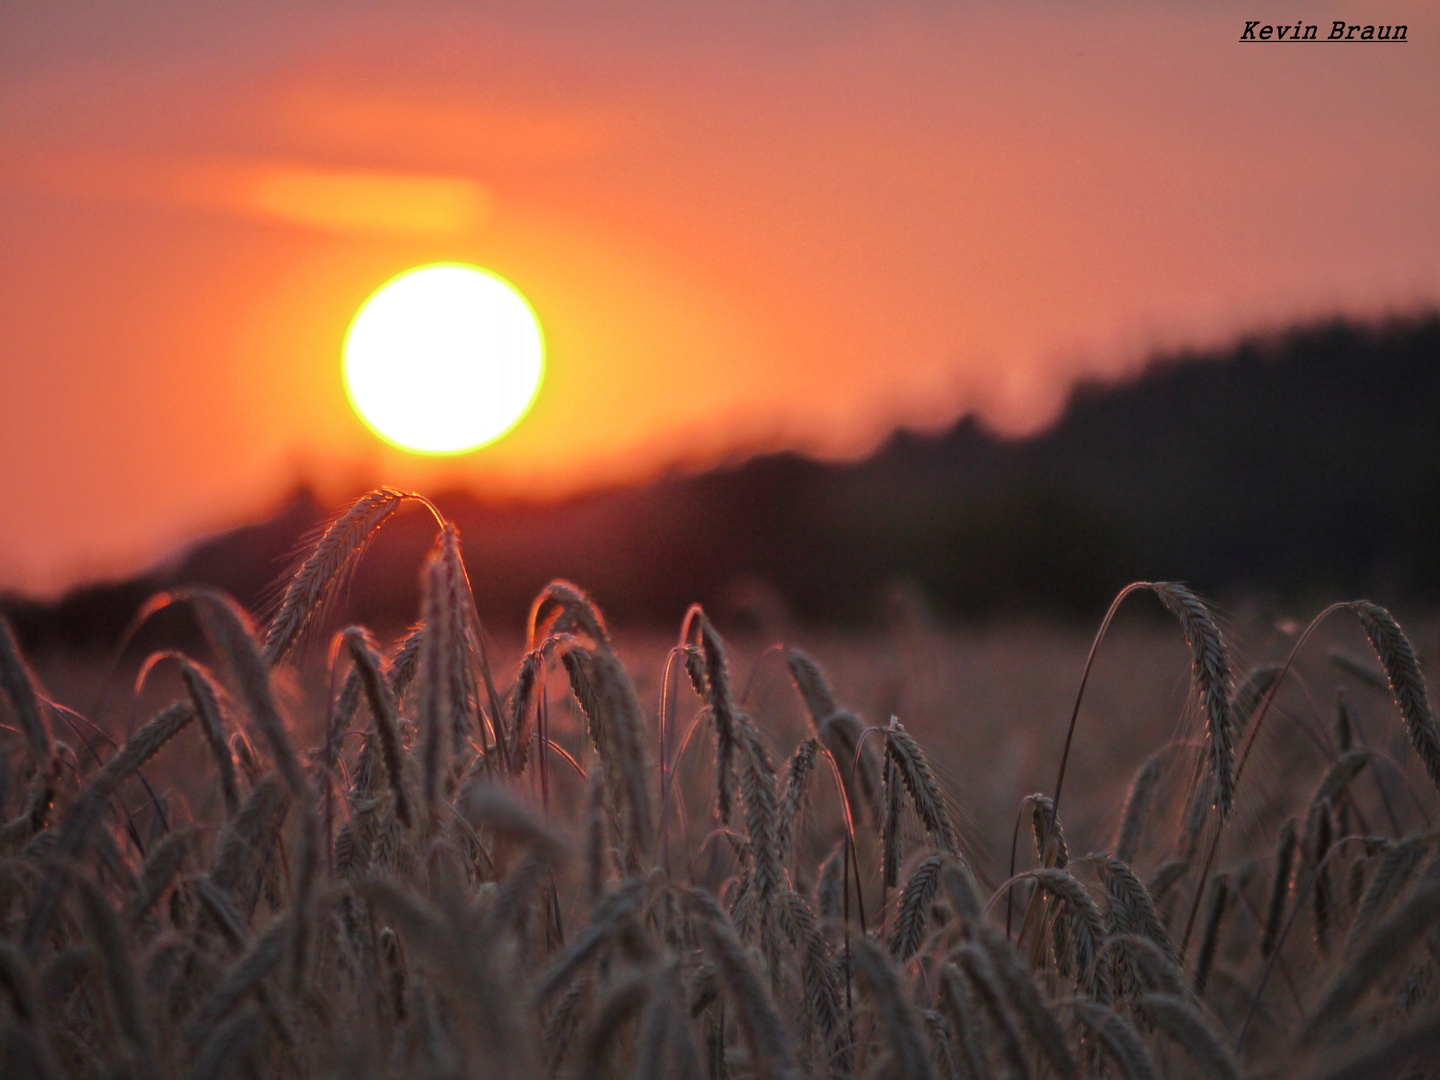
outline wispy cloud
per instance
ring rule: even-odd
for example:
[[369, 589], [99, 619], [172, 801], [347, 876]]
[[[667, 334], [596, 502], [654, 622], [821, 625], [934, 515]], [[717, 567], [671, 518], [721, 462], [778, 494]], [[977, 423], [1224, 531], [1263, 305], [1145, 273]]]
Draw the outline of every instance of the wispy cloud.
[[492, 217], [494, 198], [486, 187], [470, 177], [364, 169], [334, 169], [300, 161], [187, 158], [177, 156], [49, 151], [16, 158], [8, 170], [11, 181], [33, 189], [56, 191], [87, 198], [171, 206], [270, 220], [328, 233], [358, 235], [449, 236], [472, 234]]

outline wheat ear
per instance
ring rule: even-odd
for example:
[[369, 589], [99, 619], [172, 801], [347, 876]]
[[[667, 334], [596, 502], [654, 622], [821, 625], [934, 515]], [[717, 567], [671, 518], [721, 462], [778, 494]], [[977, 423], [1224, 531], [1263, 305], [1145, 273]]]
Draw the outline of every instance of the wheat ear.
[[1128, 967], [1131, 977], [1136, 979], [1135, 987], [1143, 986], [1146, 990], [1186, 997], [1190, 992], [1186, 986], [1183, 972], [1173, 955], [1167, 955], [1151, 938], [1132, 934], [1116, 934], [1107, 939], [1106, 947], [1115, 950], [1118, 962]]
[[1240, 1071], [1230, 1051], [1223, 1046], [1193, 1004], [1184, 998], [1165, 994], [1147, 994], [1141, 998], [1138, 1004], [1143, 1014], [1150, 1019], [1190, 1056], [1206, 1076], [1221, 1080], [1239, 1080]]
[[197, 831], [193, 827], [174, 830], [151, 850], [143, 866], [127, 908], [127, 919], [133, 925], [141, 920], [169, 886], [190, 852]]
[[674, 960], [656, 976], [639, 1024], [639, 1053], [635, 1074], [636, 1080], [701, 1080], [704, 1070], [683, 1012], [683, 989], [679, 976], [679, 960]]
[[933, 1080], [933, 1071], [921, 1032], [921, 1024], [888, 956], [868, 937], [854, 939], [852, 950], [857, 972], [870, 991], [903, 1074], [911, 1080]]
[[[598, 646], [609, 646], [610, 639], [602, 613], [585, 591], [572, 583], [560, 578], [550, 582], [536, 597], [532, 604], [528, 618], [527, 651], [536, 648], [543, 638], [551, 634], [568, 632], [585, 634]], [[557, 611], [545, 618], [540, 617], [549, 605], [554, 605]]]
[[330, 523], [310, 554], [290, 578], [279, 607], [267, 630], [263, 651], [266, 663], [273, 665], [283, 659], [348, 570], [383, 523], [399, 506], [407, 494], [393, 489], [381, 488], [364, 495]]
[[1268, 958], [1274, 950], [1280, 933], [1287, 900], [1291, 887], [1292, 872], [1298, 845], [1294, 819], [1288, 819], [1282, 827], [1276, 849], [1275, 864], [1261, 945], [1261, 955]]
[[282, 959], [291, 930], [285, 917], [278, 917], [225, 975], [191, 1016], [185, 1028], [186, 1040], [193, 1054], [201, 1049], [217, 1025], [227, 1017]]
[[684, 895], [695, 914], [702, 943], [737, 1014], [757, 1075], [785, 1078], [793, 1077], [795, 1069], [791, 1048], [782, 1021], [730, 921], [708, 893], [688, 888]]
[[1032, 813], [1032, 832], [1034, 837], [1036, 858], [1040, 865], [1064, 869], [1069, 865], [1068, 849], [1062, 824], [1056, 815], [1053, 799], [1042, 793], [1036, 793], [1029, 797]]
[[963, 976], [954, 962], [946, 962], [940, 970], [939, 1004], [950, 1025], [951, 1031], [959, 1047], [966, 1071], [973, 1080], [990, 1080], [993, 1075], [988, 1055], [980, 1038]]
[[424, 805], [429, 829], [438, 827], [438, 807], [441, 794], [442, 753], [449, 740], [456, 713], [461, 707], [454, 694], [459, 681], [458, 664], [462, 631], [453, 602], [455, 588], [451, 578], [452, 566], [446, 558], [443, 546], [438, 543], [427, 558], [424, 570], [423, 609], [424, 636], [421, 643], [419, 664], [422, 675], [418, 716], [420, 731]]
[[141, 1009], [141, 1003], [124, 932], [117, 917], [97, 885], [82, 877], [77, 883], [80, 905], [86, 926], [102, 965], [107, 993], [117, 1029], [134, 1056], [137, 1072], [143, 1076], [152, 1071], [152, 1040]]
[[[1173, 968], [1179, 964], [1170, 938], [1149, 894], [1127, 865], [1119, 859], [1102, 853], [1087, 857], [1096, 867], [1099, 876], [1106, 889], [1108, 930], [1111, 935], [1134, 935], [1152, 942]], [[1127, 961], [1127, 953], [1117, 953], [1116, 966], [1120, 979], [1120, 993], [1132, 998], [1138, 990], [1137, 974]]]
[[643, 882], [631, 880], [610, 891], [592, 906], [590, 924], [575, 936], [540, 978], [535, 991], [535, 1003], [543, 1005], [571, 981], [586, 963], [596, 956], [604, 944], [618, 934], [621, 926], [634, 912], [644, 893]]
[[1207, 750], [1216, 787], [1216, 797], [1223, 817], [1228, 817], [1233, 809], [1236, 771], [1235, 748], [1235, 727], [1230, 713], [1231, 669], [1228, 653], [1220, 633], [1206, 605], [1188, 588], [1174, 582], [1156, 582], [1152, 587], [1163, 604], [1180, 622], [1192, 654], [1192, 680], [1206, 718]]
[[362, 627], [350, 627], [342, 632], [342, 639], [352, 658], [371, 711], [398, 820], [407, 826], [410, 822], [409, 799], [405, 788], [403, 754], [398, 725], [399, 717], [397, 704], [388, 678], [384, 659], [372, 637]]
[[842, 1003], [830, 949], [817, 925], [815, 914], [802, 897], [787, 888], [780, 897], [778, 923], [798, 952], [808, 1018], [821, 1033], [832, 1066], [842, 1074], [848, 1074], [851, 1051]]
[[1146, 1046], [1134, 1028], [1110, 1009], [1084, 999], [1077, 999], [1073, 1004], [1075, 1014], [1093, 1034], [1129, 1080], [1160, 1080], [1160, 1074]]
[[732, 696], [727, 656], [722, 639], [702, 611], [699, 616], [701, 648], [705, 662], [705, 676], [710, 714], [714, 729], [717, 809], [722, 824], [728, 824], [731, 812], [734, 768], [733, 762], [737, 740], [736, 730], [739, 724]]
[[526, 764], [530, 739], [529, 720], [530, 707], [541, 672], [544, 659], [541, 650], [535, 649], [526, 653], [522, 658], [515, 682], [508, 696], [508, 727], [511, 750], [511, 773], [516, 776], [523, 772]]
[[956, 835], [943, 794], [926, 757], [919, 745], [900, 723], [892, 718], [891, 725], [886, 730], [886, 753], [893, 762], [910, 797], [917, 814], [939, 849], [948, 854], [958, 854]]
[[602, 643], [594, 651], [576, 646], [565, 652], [562, 658], [576, 698], [587, 717], [590, 739], [601, 761], [610, 806], [622, 822], [627, 859], [633, 864], [626, 872], [638, 870], [639, 860], [653, 849], [655, 826], [649, 790], [649, 767], [644, 736], [644, 724], [634, 687], [620, 662], [608, 645]]
[[291, 805], [291, 799], [283, 780], [275, 773], [271, 773], [256, 785], [239, 811], [230, 821], [221, 836], [208, 876], [217, 887], [234, 896], [248, 912], [253, 909], [264, 868]]
[[1419, 936], [1433, 927], [1440, 914], [1440, 883], [1435, 875], [1428, 875], [1424, 885], [1408, 902], [1377, 927], [1349, 960], [1332, 983], [1324, 999], [1306, 1024], [1301, 1036], [1301, 1043], [1312, 1042], [1333, 1031], [1390, 963]]
[[[884, 816], [881, 825], [882, 902], [887, 891], [897, 885], [899, 864], [902, 858], [900, 825], [903, 806], [901, 798], [902, 784], [893, 757], [887, 752], [883, 758], [882, 781]], [[897, 722], [893, 716], [888, 731], [894, 729]]]
[[188, 703], [169, 707], [132, 735], [113, 758], [88, 783], [80, 796], [70, 807], [55, 843], [55, 857], [44, 879], [25, 926], [23, 938], [27, 952], [32, 951], [43, 941], [49, 929], [69, 874], [67, 866], [82, 854], [89, 840], [91, 831], [102, 815], [105, 806], [123, 781], [143, 765], [193, 719], [194, 711]]
[[1132, 781], [1126, 800], [1115, 851], [1116, 857], [1128, 864], [1133, 863], [1140, 846], [1145, 822], [1162, 773], [1161, 756], [1158, 752], [1146, 759]]
[[541, 1043], [546, 1064], [552, 1072], [558, 1071], [578, 1030], [593, 989], [589, 976], [583, 976], [573, 981], [550, 1012], [544, 1028]]
[[799, 744], [787, 765], [783, 790], [779, 801], [775, 840], [776, 856], [782, 867], [788, 862], [796, 833], [801, 821], [808, 792], [808, 785], [816, 764], [819, 752], [819, 740], [812, 737]]
[[1084, 886], [1067, 871], [1053, 868], [1042, 868], [1029, 873], [1041, 887], [1064, 902], [1069, 916], [1068, 928], [1074, 944], [1077, 987], [1102, 1000], [1108, 1000], [1110, 993], [1108, 972], [1098, 963], [1100, 946], [1106, 935], [1104, 917]]
[[277, 704], [267, 668], [246, 614], [231, 598], [211, 589], [197, 589], [188, 594], [200, 613], [201, 620], [217, 649], [226, 659], [252, 719], [270, 744], [278, 769], [300, 806], [300, 839], [290, 918], [292, 937], [289, 951], [292, 988], [298, 990], [306, 958], [311, 928], [311, 902], [321, 862], [321, 827], [312, 789], [295, 754], [288, 731]]
[[942, 857], [933, 855], [922, 860], [905, 885], [901, 893], [896, 918], [889, 945], [892, 955], [901, 961], [908, 961], [920, 949], [929, 920], [931, 905], [941, 883]]
[[1412, 834], [1401, 839], [1386, 852], [1364, 894], [1351, 926], [1345, 952], [1350, 957], [1367, 937], [1379, 918], [1383, 916], [1395, 899], [1412, 879], [1423, 857], [1433, 844], [1434, 836], [1427, 834]]
[[819, 666], [809, 655], [796, 648], [786, 648], [785, 653], [788, 668], [795, 686], [806, 706], [814, 728], [817, 732], [826, 720], [838, 710], [837, 702], [826, 678]]
[[239, 808], [239, 795], [234, 760], [226, 737], [224, 716], [221, 706], [223, 692], [208, 669], [178, 651], [156, 652], [147, 658], [136, 678], [137, 693], [156, 663], [167, 660], [175, 662], [179, 668], [199, 724], [216, 763], [222, 797], [228, 816]]
[[1419, 755], [1433, 783], [1440, 789], [1440, 737], [1429, 704], [1424, 680], [1411, 644], [1399, 625], [1384, 607], [1362, 599], [1351, 604], [1386, 674], [1392, 696], [1400, 712], [1413, 746]]
[[217, 650], [229, 666], [251, 719], [269, 744], [278, 770], [296, 796], [308, 800], [310, 791], [291, 741], [288, 727], [282, 718], [265, 663], [257, 646], [249, 618], [234, 600], [213, 589], [195, 589], [184, 595], [193, 601]]
[[1027, 1028], [1032, 1039], [1048, 1057], [1057, 1075], [1066, 1079], [1075, 1075], [1077, 1066], [1069, 1050], [1063, 1030], [1043, 998], [1032, 976], [1021, 964], [1012, 944], [1004, 934], [983, 921], [970, 922], [970, 933], [988, 957], [1002, 989], [1012, 1008]]
[[745, 820], [757, 900], [766, 911], [781, 884], [783, 870], [777, 843], [778, 815], [776, 803], [774, 766], [754, 724], [742, 715], [737, 719], [738, 739], [741, 751], [740, 786], [745, 808]]

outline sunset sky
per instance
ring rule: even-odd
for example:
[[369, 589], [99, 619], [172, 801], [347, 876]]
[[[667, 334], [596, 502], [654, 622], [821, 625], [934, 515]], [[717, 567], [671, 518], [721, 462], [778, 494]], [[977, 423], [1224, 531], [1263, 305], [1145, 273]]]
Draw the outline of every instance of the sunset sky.
[[[862, 455], [897, 425], [933, 430], [972, 410], [1003, 432], [1031, 432], [1055, 416], [1075, 378], [1132, 372], [1153, 349], [1220, 344], [1238, 334], [1335, 313], [1370, 316], [1440, 303], [1440, 6], [1428, 0], [1349, 0], [1343, 5], [1124, 3], [477, 3], [285, 2], [91, 3], [11, 0], [0, 12], [0, 586], [50, 591], [92, 574], [133, 571], [194, 534], [262, 513], [301, 478], [338, 497], [365, 483], [552, 496], [780, 446], [836, 457]], [[340, 378], [340, 344], [356, 308], [383, 281], [412, 266], [449, 259], [480, 264], [515, 282], [540, 314], [549, 348], [547, 381], [531, 414], [504, 440], [464, 458], [415, 458], [383, 445], [351, 412]], [[1409, 26], [1405, 45], [1238, 43], [1246, 19], [1293, 23], [1297, 16], [1328, 31], [1332, 19]]]

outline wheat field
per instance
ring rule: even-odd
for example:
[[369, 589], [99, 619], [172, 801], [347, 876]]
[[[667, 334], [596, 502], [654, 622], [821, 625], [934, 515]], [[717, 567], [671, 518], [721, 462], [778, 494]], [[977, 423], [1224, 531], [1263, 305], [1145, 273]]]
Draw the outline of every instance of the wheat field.
[[[134, 627], [170, 607], [194, 617], [194, 647], [153, 654], [140, 669], [136, 694], [171, 696], [123, 740], [51, 696], [0, 620], [0, 1075], [55, 1078], [915, 1077], [919, 1078], [1425, 1076], [1440, 1073], [1440, 867], [1431, 820], [1440, 781], [1440, 737], [1414, 646], [1387, 609], [1363, 599], [1333, 605], [1287, 636], [1288, 653], [1242, 668], [1222, 618], [1182, 584], [1140, 581], [1116, 597], [1047, 742], [1028, 749], [1056, 778], [1017, 802], [1007, 789], [1007, 735], [986, 702], [960, 702], [966, 729], [948, 734], [921, 662], [891, 670], [861, 717], [835, 688], [876, 681], [868, 672], [830, 671], [786, 642], [740, 659], [698, 605], [642, 672], [582, 588], [556, 580], [535, 599], [516, 663], [501, 665], [475, 607], [456, 529], [438, 514], [416, 625], [387, 644], [359, 625], [324, 634], [328, 608], [377, 530], [413, 495], [381, 488], [338, 514], [291, 577], [263, 626], [225, 595], [204, 588], [156, 597]], [[1171, 736], [1143, 746], [1113, 718], [1112, 619], [1147, 596], [1188, 662], [1145, 678], [1181, 681], [1181, 712]], [[1322, 644], [1346, 620], [1374, 655]], [[905, 648], [923, 660], [936, 634], [917, 618]]]

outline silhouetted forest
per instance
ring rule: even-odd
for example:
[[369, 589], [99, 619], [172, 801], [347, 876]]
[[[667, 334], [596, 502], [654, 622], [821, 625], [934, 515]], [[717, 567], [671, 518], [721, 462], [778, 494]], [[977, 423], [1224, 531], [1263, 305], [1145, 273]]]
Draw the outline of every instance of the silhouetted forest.
[[[810, 622], [854, 623], [875, 618], [896, 586], [918, 590], [940, 614], [974, 617], [1016, 612], [1092, 616], [1125, 582], [1139, 578], [1180, 579], [1219, 597], [1258, 593], [1283, 598], [1377, 592], [1376, 600], [1432, 601], [1440, 592], [1440, 313], [1368, 325], [1337, 321], [1244, 340], [1226, 352], [1159, 356], [1138, 380], [1118, 387], [1082, 385], [1058, 425], [1028, 441], [999, 441], [968, 418], [937, 438], [898, 433], [872, 457], [857, 464], [827, 464], [779, 453], [697, 475], [672, 475], [641, 488], [605, 491], [551, 505], [492, 504], [464, 492], [428, 493], [463, 530], [465, 554], [482, 614], [503, 626], [517, 627], [532, 597], [550, 577], [568, 577], [590, 589], [618, 622], [675, 624], [691, 600], [720, 611], [769, 606]], [[215, 583], [260, 608], [303, 537], [329, 512], [302, 489], [271, 520], [197, 543], [185, 556], [131, 581], [85, 586], [52, 606], [9, 596], [4, 603], [28, 648], [98, 646], [113, 641], [138, 605], [155, 590], [190, 582]], [[350, 618], [393, 628], [415, 612], [419, 562], [434, 527], [423, 514], [408, 512], [382, 533], [362, 564], [347, 601]]]

